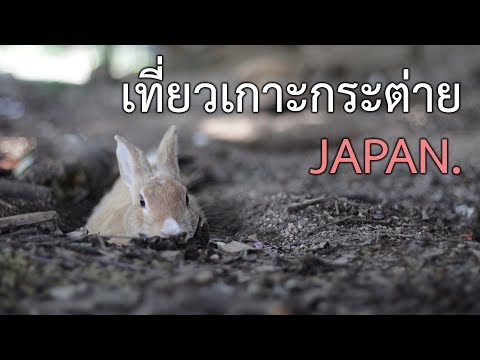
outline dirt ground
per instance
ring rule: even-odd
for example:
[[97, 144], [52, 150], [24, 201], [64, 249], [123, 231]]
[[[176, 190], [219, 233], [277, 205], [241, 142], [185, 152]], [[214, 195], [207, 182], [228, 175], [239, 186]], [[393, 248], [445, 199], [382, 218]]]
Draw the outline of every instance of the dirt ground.
[[[35, 137], [36, 145], [31, 164], [20, 175], [0, 173], [0, 217], [39, 211], [56, 211], [59, 215], [58, 226], [18, 228], [0, 233], [0, 313], [11, 314], [448, 314], [480, 313], [480, 244], [478, 235], [480, 190], [479, 134], [480, 48], [463, 47], [444, 49], [428, 48], [421, 60], [407, 58], [416, 79], [462, 81], [462, 108], [457, 114], [424, 113], [421, 98], [413, 99], [412, 113], [354, 113], [277, 115], [265, 108], [259, 115], [207, 115], [197, 103], [186, 115], [157, 114], [127, 115], [121, 109], [121, 83], [99, 81], [83, 86], [50, 85], [20, 82], [4, 75], [0, 80], [0, 96], [22, 105], [0, 116], [0, 132], [3, 137]], [[180, 166], [191, 190], [205, 207], [210, 227], [210, 241], [195, 239], [186, 245], [137, 239], [129, 246], [119, 249], [94, 234], [74, 240], [64, 235], [83, 226], [91, 210], [118, 175], [115, 159], [113, 134], [122, 134], [147, 152], [155, 147], [170, 123], [178, 126], [180, 146]], [[337, 175], [309, 176], [308, 169], [319, 165], [320, 138], [327, 137], [332, 144], [347, 136], [359, 147], [364, 138], [376, 136], [391, 142], [403, 136], [412, 144], [425, 135], [437, 147], [442, 136], [450, 139], [450, 164], [462, 166], [461, 175], [442, 175], [434, 170], [424, 175], [411, 175], [399, 164], [392, 175], [380, 174], [386, 162], [375, 164], [372, 175], [355, 175], [351, 167], [341, 167]], [[325, 62], [304, 65], [309, 71], [284, 75], [300, 79], [326, 78], [334, 83], [347, 80], [361, 81], [370, 76], [401, 77], [397, 50], [379, 49], [376, 57], [364, 58], [369, 51], [356, 49], [357, 61], [349, 62], [344, 52], [327, 56]], [[216, 53], [225, 65], [215, 72], [216, 79], [234, 81], [254, 75], [255, 65], [241, 59], [232, 64]], [[212, 75], [212, 69], [187, 72], [184, 68], [179, 74], [192, 81]], [[306, 54], [287, 55], [315, 59], [315, 48], [308, 48]], [[293, 205], [318, 198], [311, 206]]]

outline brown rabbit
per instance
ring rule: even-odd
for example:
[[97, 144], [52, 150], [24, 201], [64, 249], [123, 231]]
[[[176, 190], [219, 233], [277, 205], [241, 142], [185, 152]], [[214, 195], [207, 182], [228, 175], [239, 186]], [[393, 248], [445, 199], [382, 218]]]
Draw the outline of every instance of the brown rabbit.
[[112, 237], [111, 241], [122, 246], [130, 241], [123, 238], [117, 238], [113, 236], [134, 237], [139, 235], [167, 237], [186, 232], [188, 240], [195, 232], [199, 217], [205, 218], [195, 198], [188, 194], [187, 190], [181, 182], [177, 154], [177, 139], [176, 128], [172, 124], [165, 134], [157, 150], [157, 165], [154, 171], [143, 152], [123, 138], [117, 135], [115, 137], [117, 144], [116, 154], [121, 175], [112, 188], [102, 199], [96, 207], [85, 226], [89, 233], [97, 233]]

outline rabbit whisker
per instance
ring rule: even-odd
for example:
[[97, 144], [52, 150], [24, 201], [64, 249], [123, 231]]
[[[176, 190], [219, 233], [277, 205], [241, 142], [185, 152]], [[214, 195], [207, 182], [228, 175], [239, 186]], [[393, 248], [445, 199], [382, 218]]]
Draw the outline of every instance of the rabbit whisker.
[[200, 207], [199, 208], [197, 211], [203, 210], [208, 206], [215, 202], [217, 200], [213, 200], [205, 204]]
[[209, 159], [207, 160], [201, 164], [199, 168], [191, 174], [188, 176], [188, 180], [189, 182], [194, 175], [195, 175], [207, 165], [209, 165], [207, 164], [213, 160]]

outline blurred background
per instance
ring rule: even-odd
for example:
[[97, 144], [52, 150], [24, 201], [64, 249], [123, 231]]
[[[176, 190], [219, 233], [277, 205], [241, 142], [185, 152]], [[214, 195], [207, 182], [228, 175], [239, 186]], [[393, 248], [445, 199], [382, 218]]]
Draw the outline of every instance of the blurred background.
[[[187, 152], [215, 141], [260, 149], [285, 151], [287, 146], [294, 149], [317, 148], [321, 137], [328, 137], [332, 144], [344, 137], [350, 137], [355, 141], [374, 136], [392, 140], [405, 135], [413, 140], [422, 136], [432, 137], [432, 141], [443, 136], [451, 137], [452, 160], [478, 165], [478, 158], [465, 155], [476, 151], [476, 142], [470, 140], [476, 134], [478, 123], [474, 115], [480, 80], [480, 48], [476, 46], [310, 46], [161, 45], [139, 46], [87, 45], [83, 46], [33, 45], [29, 46], [0, 46], [0, 130], [3, 135], [21, 135], [33, 141], [59, 142], [82, 138], [110, 148], [114, 146], [113, 135], [118, 133], [147, 148], [155, 147], [161, 135], [168, 125], [175, 122], [182, 134], [182, 148]], [[193, 85], [205, 81], [214, 82], [219, 90], [221, 82], [228, 82], [233, 96], [234, 86], [241, 82], [249, 81], [261, 86], [267, 82], [274, 81], [284, 84], [291, 82], [312, 84], [321, 80], [336, 85], [342, 82], [378, 82], [385, 83], [400, 81], [403, 67], [411, 68], [409, 85], [423, 80], [435, 85], [441, 82], [461, 82], [461, 110], [455, 114], [425, 114], [423, 94], [412, 96], [409, 115], [398, 112], [387, 114], [384, 108], [374, 113], [366, 113], [360, 110], [352, 114], [345, 113], [342, 107], [346, 97], [336, 96], [335, 113], [327, 114], [322, 104], [318, 115], [308, 112], [275, 114], [273, 96], [264, 96], [259, 114], [248, 113], [250, 97], [246, 96], [246, 111], [242, 114], [206, 113], [203, 108], [208, 93], [192, 96], [190, 110], [184, 114], [173, 114], [167, 110], [160, 114], [155, 112], [126, 114], [122, 110], [122, 82], [137, 83], [139, 71], [146, 66], [154, 66], [158, 54], [164, 55], [164, 82], [189, 82]], [[4, 150], [12, 148], [14, 139], [0, 139], [0, 156], [4, 168], [12, 165], [25, 149], [25, 139], [21, 139], [17, 150]]]
[[[128, 81], [135, 83], [140, 69], [147, 66], [154, 66], [157, 54], [163, 54], [165, 82], [175, 81], [197, 83], [207, 80], [218, 85], [225, 80], [233, 85], [246, 81], [254, 82], [260, 86], [270, 80], [282, 83], [327, 81], [334, 85], [344, 81], [373, 82], [400, 81], [403, 67], [411, 67], [411, 85], [420, 80], [432, 83], [462, 81], [462, 107], [468, 106], [470, 89], [475, 89], [480, 81], [480, 49], [474, 46], [209, 46], [192, 45], [118, 46], [89, 46], [32, 45], [28, 46], [0, 46], [0, 113], [2, 124], [27, 135], [54, 137], [61, 133], [75, 132], [111, 141], [111, 134], [115, 129], [149, 145], [156, 139], [154, 129], [161, 129], [169, 122], [177, 122], [180, 126], [207, 132], [218, 139], [269, 145], [282, 145], [284, 133], [288, 131], [289, 140], [299, 145], [304, 144], [312, 145], [311, 134], [318, 129], [326, 135], [332, 136], [326, 123], [335, 123], [335, 133], [343, 131], [370, 131], [378, 121], [386, 122], [394, 128], [406, 124], [423, 128], [428, 125], [421, 107], [424, 102], [420, 95], [414, 98], [411, 116], [396, 116], [384, 117], [360, 112], [349, 115], [340, 110], [335, 114], [279, 114], [273, 113], [273, 98], [261, 103], [262, 112], [251, 122], [251, 115], [229, 115], [227, 121], [220, 111], [210, 116], [202, 110], [206, 94], [193, 96], [191, 110], [185, 114], [175, 116], [167, 111], [162, 114], [123, 114], [121, 104], [121, 82]], [[222, 132], [226, 121], [228, 128], [238, 129], [238, 134]], [[341, 109], [344, 99], [337, 95], [335, 107]], [[460, 120], [448, 121], [449, 125], [461, 129]], [[262, 136], [263, 132], [270, 134], [273, 130], [279, 137]], [[350, 126], [353, 122], [362, 123], [354, 130]]]

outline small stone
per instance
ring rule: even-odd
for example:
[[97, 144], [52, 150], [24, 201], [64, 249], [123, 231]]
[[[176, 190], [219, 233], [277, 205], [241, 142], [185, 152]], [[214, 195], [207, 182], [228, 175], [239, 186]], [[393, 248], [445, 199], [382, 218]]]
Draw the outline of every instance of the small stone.
[[213, 273], [209, 270], [203, 270], [201, 271], [195, 275], [194, 279], [197, 283], [202, 284], [204, 284], [210, 282], [214, 277]]
[[330, 248], [330, 245], [328, 241], [323, 241], [325, 242], [321, 242], [318, 244], [318, 248], [322, 249], [326, 249]]
[[257, 241], [253, 244], [253, 247], [257, 249], [261, 249], [263, 248], [263, 244], [261, 242]]
[[382, 212], [378, 211], [375, 211], [372, 215], [372, 219], [377, 220], [383, 220], [385, 218]]
[[351, 258], [352, 257], [346, 256], [341, 256], [333, 261], [334, 264], [339, 265], [344, 265], [350, 262]]
[[249, 236], [248, 235], [247, 239], [252, 242], [254, 242], [258, 241], [258, 237], [257, 234], [254, 234]]
[[214, 254], [210, 256], [210, 260], [215, 261], [217, 261], [221, 258], [220, 257], [218, 254]]
[[253, 254], [249, 254], [243, 257], [244, 259], [245, 260], [251, 262], [255, 262], [257, 259], [257, 255], [252, 253]]
[[260, 293], [262, 289], [261, 286], [255, 283], [250, 283], [247, 288], [246, 290], [247, 294], [252, 295], [256, 295]]
[[285, 284], [285, 288], [288, 290], [293, 290], [291, 289], [297, 288], [299, 283], [298, 282], [296, 279], [288, 279]]
[[51, 288], [49, 291], [50, 296], [54, 298], [54, 299], [66, 301], [67, 300], [71, 300], [76, 295], [80, 293], [85, 291], [87, 289], [87, 285], [85, 284], [81, 284], [79, 285], [73, 285], [59, 286]]
[[160, 257], [165, 260], [170, 261], [175, 261], [180, 257], [181, 253], [181, 251], [177, 250], [166, 250], [160, 252]]
[[455, 208], [455, 213], [460, 216], [468, 218], [471, 218], [475, 212], [475, 209], [464, 204], [462, 205], [460, 205]]
[[271, 272], [275, 271], [275, 267], [272, 265], [261, 265], [256, 268], [256, 270], [259, 272]]
[[235, 241], [229, 242], [231, 243], [216, 242], [216, 244], [222, 251], [230, 253], [235, 253], [244, 251], [249, 250], [256, 250], [256, 249], [246, 244], [239, 242]]
[[98, 289], [94, 292], [90, 299], [92, 302], [98, 306], [125, 308], [133, 305], [138, 300], [139, 294], [136, 292], [126, 288], [120, 289], [114, 289], [110, 290]]

